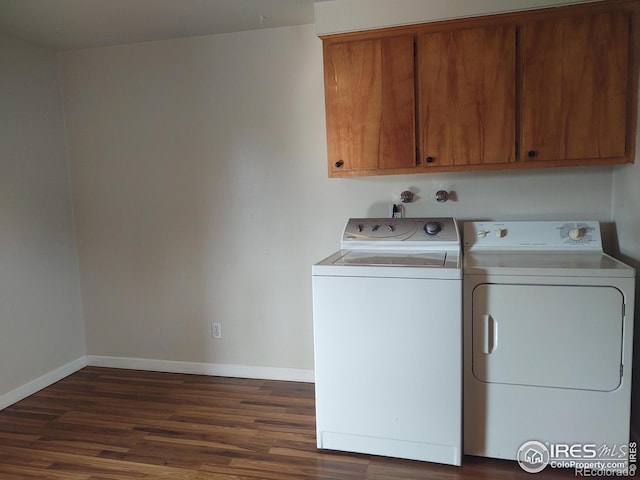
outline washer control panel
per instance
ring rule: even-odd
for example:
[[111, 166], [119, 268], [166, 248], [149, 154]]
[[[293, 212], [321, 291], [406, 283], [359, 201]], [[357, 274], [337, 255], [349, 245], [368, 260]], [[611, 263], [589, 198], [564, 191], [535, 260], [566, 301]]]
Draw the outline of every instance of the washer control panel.
[[[398, 248], [412, 247], [413, 248], [424, 245], [451, 244], [460, 245], [458, 227], [454, 219], [449, 217], [443, 218], [351, 218], [346, 225], [342, 237], [342, 248], [353, 248], [359, 245], [377, 246], [388, 245], [392, 243]], [[407, 242], [402, 244], [398, 242]]]
[[509, 221], [507, 222], [465, 222], [463, 232], [464, 247], [468, 249], [505, 250], [515, 249], [520, 250], [585, 250], [602, 251], [601, 234], [599, 222], [595, 221]]

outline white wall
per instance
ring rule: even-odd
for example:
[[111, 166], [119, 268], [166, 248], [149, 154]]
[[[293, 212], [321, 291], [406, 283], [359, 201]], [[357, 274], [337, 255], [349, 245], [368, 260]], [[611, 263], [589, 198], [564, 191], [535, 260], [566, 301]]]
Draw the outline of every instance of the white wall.
[[[335, 179], [327, 179], [321, 44], [313, 25], [140, 44], [65, 53], [60, 56], [77, 232], [82, 277], [88, 354], [312, 370], [313, 362], [310, 265], [339, 248], [339, 235], [348, 216], [388, 216], [390, 202], [399, 200], [400, 191], [411, 188], [419, 199], [406, 210], [409, 216], [450, 215], [463, 219], [510, 219], [589, 218], [608, 222], [611, 211], [611, 168], [596, 168]], [[442, 187], [455, 191], [458, 200], [439, 205], [432, 197]], [[223, 340], [212, 340], [210, 332], [210, 321], [223, 322]]]
[[[49, 372], [85, 356], [85, 347], [77, 257], [75, 247], [64, 136], [64, 128], [57, 59], [56, 54], [0, 34], [0, 398]], [[0, 409], [6, 403], [0, 400]]]
[[589, 2], [594, 0], [440, 0], [395, 0], [391, 1], [385, 0], [315, 0], [314, 7], [316, 30], [319, 35], [323, 35], [370, 29], [404, 25], [463, 17], [467, 17], [490, 14]]

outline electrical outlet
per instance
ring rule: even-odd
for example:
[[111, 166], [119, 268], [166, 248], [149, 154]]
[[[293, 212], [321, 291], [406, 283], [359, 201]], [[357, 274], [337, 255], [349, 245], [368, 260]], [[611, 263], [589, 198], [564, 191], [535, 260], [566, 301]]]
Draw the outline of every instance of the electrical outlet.
[[212, 323], [212, 337], [216, 339], [222, 338], [222, 328], [221, 323], [214, 323], [216, 322]]

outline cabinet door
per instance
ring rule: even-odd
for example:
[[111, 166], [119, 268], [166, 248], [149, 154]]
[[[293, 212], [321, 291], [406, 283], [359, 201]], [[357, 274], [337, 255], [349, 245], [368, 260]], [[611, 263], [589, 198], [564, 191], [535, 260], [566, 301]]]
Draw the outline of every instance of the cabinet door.
[[522, 69], [521, 140], [520, 158], [525, 161], [549, 161], [625, 157], [625, 137], [630, 19], [625, 12], [613, 12], [532, 22], [522, 26], [520, 36]]
[[414, 53], [413, 36], [405, 36], [324, 44], [325, 89], [329, 174], [337, 176], [350, 171], [376, 170], [415, 167], [415, 138]]
[[515, 161], [515, 27], [507, 25], [422, 34], [418, 39], [418, 89], [420, 160], [424, 166], [429, 167], [507, 163]]

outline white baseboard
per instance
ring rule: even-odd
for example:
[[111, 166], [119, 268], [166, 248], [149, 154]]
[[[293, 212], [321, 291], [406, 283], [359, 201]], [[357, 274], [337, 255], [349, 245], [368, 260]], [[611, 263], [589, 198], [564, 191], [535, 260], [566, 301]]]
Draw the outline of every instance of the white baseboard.
[[87, 366], [87, 357], [83, 356], [35, 379], [22, 386], [0, 396], [0, 410], [5, 408], [45, 388], [79, 370]]
[[148, 359], [106, 356], [87, 355], [88, 365], [116, 368], [157, 371], [162, 372], [196, 374], [215, 376], [247, 378], [307, 382], [312, 384], [315, 380], [314, 370], [271, 367], [264, 367], [241, 365], [219, 364]]
[[15, 389], [0, 396], [0, 410], [5, 408], [43, 389], [81, 369], [88, 365], [117, 368], [206, 375], [217, 376], [277, 380], [305, 382], [313, 383], [315, 379], [313, 370], [239, 365], [216, 364], [118, 357], [89, 355], [81, 357], [39, 377]]

